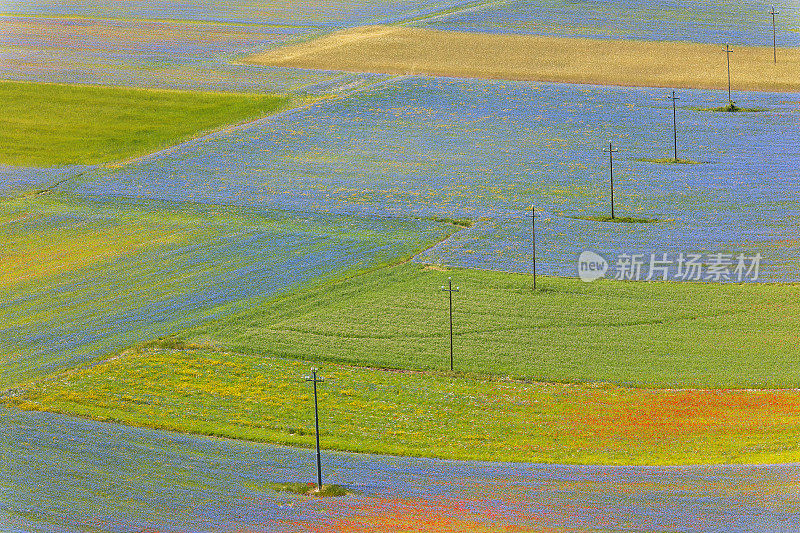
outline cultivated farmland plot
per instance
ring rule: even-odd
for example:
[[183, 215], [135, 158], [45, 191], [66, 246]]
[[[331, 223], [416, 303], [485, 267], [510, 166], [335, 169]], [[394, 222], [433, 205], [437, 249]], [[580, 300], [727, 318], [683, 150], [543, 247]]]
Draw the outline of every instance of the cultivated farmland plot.
[[0, 522], [12, 531], [52, 532], [157, 530], [162, 531], [303, 531], [375, 531], [376, 525], [386, 531], [401, 531], [409, 527], [437, 529], [444, 523], [460, 531], [481, 531], [487, 515], [498, 531], [550, 528], [665, 531], [675, 529], [712, 531], [721, 523], [740, 531], [790, 530], [800, 519], [796, 498], [796, 468], [790, 465], [721, 467], [658, 467], [643, 469], [623, 467], [559, 466], [434, 460], [335, 453], [327, 454], [330, 479], [356, 492], [344, 505], [334, 499], [310, 499], [270, 491], [269, 484], [294, 479], [296, 471], [313, 469], [312, 457], [305, 450], [200, 437], [88, 421], [45, 413], [29, 413], [0, 409], [0, 442], [5, 449], [14, 444], [5, 457], [4, 501], [0, 504]]
[[781, 33], [780, 46], [800, 46], [800, 14], [797, 3], [787, 0], [772, 2], [730, 0], [720, 1], [704, 0], [682, 1], [613, 0], [600, 2], [584, 1], [565, 2], [557, 0], [532, 1], [528, 0], [509, 0], [498, 2], [488, 1], [477, 7], [431, 17], [419, 23], [431, 28], [456, 31], [498, 33], [511, 33], [578, 37], [727, 43], [745, 45], [772, 45], [770, 9], [773, 5], [780, 15], [776, 25]]
[[13, 4], [5, 9], [10, 13], [43, 16], [83, 16], [105, 18], [126, 18], [183, 20], [313, 27], [332, 29], [367, 24], [398, 21], [431, 14], [466, 3], [458, 0], [439, 0], [432, 2], [422, 2], [418, 0], [401, 0], [389, 2], [379, 0], [329, 1], [316, 0], [261, 3], [241, 0], [230, 1], [216, 0], [193, 2], [166, 0], [155, 2], [134, 1], [110, 3], [98, 0], [54, 2], [50, 0], [34, 0], [29, 2]]
[[[421, 257], [425, 260], [518, 271], [528, 271], [529, 238], [525, 213], [532, 204], [540, 211], [541, 272], [574, 276], [574, 259], [584, 249], [597, 248], [612, 254], [693, 251], [759, 252], [764, 256], [762, 280], [798, 280], [793, 252], [797, 207], [793, 195], [798, 176], [800, 102], [786, 94], [736, 93], [739, 104], [759, 111], [733, 114], [711, 111], [727, 98], [719, 91], [680, 91], [679, 156], [692, 164], [665, 164], [648, 161], [671, 157], [671, 106], [664, 90], [404, 77], [337, 101], [324, 102], [310, 108], [273, 117], [246, 129], [218, 135], [119, 169], [94, 171], [73, 189], [79, 193], [280, 207], [337, 213], [456, 216], [481, 220], [478, 225]], [[608, 158], [600, 151], [610, 138], [622, 150], [615, 161], [615, 198], [618, 215], [654, 219], [650, 224], [609, 224], [579, 218], [609, 214]]]
[[[463, 79], [267, 67], [249, 63], [257, 53], [326, 36], [332, 40], [377, 34], [397, 46], [381, 24], [416, 35], [420, 29], [641, 40], [771, 46], [770, 4], [749, 0], [560, 2], [515, 0], [189, 1], [34, 0], [0, 7], [0, 79], [260, 93], [261, 108], [235, 115], [231, 95], [176, 93], [169, 107], [162, 92], [113, 93], [105, 87], [60, 100], [37, 84], [23, 89], [6, 108], [5, 162], [32, 167], [0, 167], [0, 531], [528, 531], [570, 529], [592, 531], [794, 531], [800, 521], [797, 465], [728, 465], [797, 460], [798, 390], [794, 334], [797, 324], [796, 285], [639, 284], [546, 278], [540, 291], [529, 286], [531, 268], [531, 206], [536, 207], [538, 273], [574, 276], [577, 254], [591, 248], [612, 259], [619, 253], [762, 253], [760, 281], [800, 281], [797, 232], [800, 147], [800, 98], [793, 94], [737, 92], [737, 55], [733, 55], [734, 100], [748, 112], [716, 112], [728, 99], [723, 91], [679, 90], [677, 163], [673, 163], [670, 90]], [[323, 440], [326, 483], [338, 483], [351, 493], [337, 499], [277, 492], [278, 484], [311, 480], [314, 436]], [[447, 275], [462, 286], [456, 302], [456, 371], [446, 367], [445, 298], [438, 288]], [[777, 0], [778, 46], [800, 46], [798, 2]], [[322, 365], [321, 431], [314, 428], [306, 372], [312, 364]], [[647, 222], [617, 223], [596, 220], [610, 214], [608, 142], [614, 142], [615, 213]], [[35, 155], [29, 147], [49, 138], [41, 160], [9, 158]], [[705, 73], [724, 84], [725, 60], [720, 48], [720, 72]], [[212, 114], [204, 97], [230, 113]], [[380, 72], [430, 72], [405, 66]]]
[[0, 385], [5, 386], [94, 358], [151, 338], [252, 306], [256, 302], [311, 282], [374, 266], [410, 254], [446, 236], [451, 230], [444, 224], [424, 220], [368, 219], [310, 214], [303, 216], [274, 211], [243, 211], [193, 205], [79, 200], [67, 198], [42, 201], [24, 198], [2, 204], [0, 233], [5, 244], [0, 280], [2, 359]]
[[260, 5], [249, 2], [123, 2], [110, 5], [105, 2], [25, 2], [3, 7], [0, 13], [0, 77], [7, 79], [64, 83], [81, 83], [188, 89], [264, 92], [335, 93], [373, 79], [371, 75], [248, 66], [235, 63], [241, 56], [290, 42], [312, 38], [337, 29], [363, 24], [392, 22], [434, 13], [454, 6], [460, 2], [446, 1], [421, 3], [415, 0], [386, 3], [368, 0], [361, 2], [301, 2]]
[[241, 55], [322, 34], [324, 30], [312, 27], [280, 26], [182, 21], [122, 20], [97, 18], [8, 16], [0, 18], [0, 77], [7, 79], [57, 83], [76, 83], [226, 91], [327, 93], [374, 77], [367, 74], [351, 74], [293, 69], [247, 66], [235, 63]]

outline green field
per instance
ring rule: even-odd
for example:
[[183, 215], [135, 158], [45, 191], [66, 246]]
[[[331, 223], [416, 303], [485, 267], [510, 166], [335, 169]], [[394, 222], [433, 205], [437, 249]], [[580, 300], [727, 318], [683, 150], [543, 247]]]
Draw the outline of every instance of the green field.
[[11, 82], [0, 82], [0, 100], [3, 104], [0, 114], [0, 165], [53, 167], [71, 164], [94, 164], [105, 163], [144, 154], [189, 138], [199, 133], [272, 113], [287, 105], [288, 99], [282, 96], [178, 91]]
[[[318, 365], [327, 380], [321, 387], [322, 443], [326, 449], [461, 459], [601, 464], [678, 464], [800, 461], [800, 369], [796, 333], [800, 327], [800, 284], [634, 283], [541, 277], [536, 291], [529, 275], [402, 262], [472, 222], [465, 219], [368, 217], [305, 213], [175, 202], [82, 197], [51, 193], [23, 194], [0, 201], [0, 297], [4, 327], [0, 331], [0, 386], [6, 405], [164, 429], [308, 447], [314, 442], [310, 391], [302, 376]], [[0, 82], [4, 108], [0, 113], [0, 164], [35, 166], [112, 163], [144, 154], [205, 132], [272, 113], [291, 105], [287, 97]], [[454, 296], [455, 373], [449, 371], [448, 298], [441, 288], [450, 276], [460, 289]], [[654, 220], [627, 218], [618, 221], [648, 223]], [[141, 343], [169, 333], [175, 337]]]
[[[598, 282], [587, 284], [575, 279], [542, 277], [535, 292], [529, 275], [454, 269], [405, 262], [274, 298], [257, 307], [162, 340], [151, 342], [18, 388], [6, 401], [24, 409], [47, 410], [141, 426], [301, 446], [313, 445], [310, 387], [302, 380], [312, 366], [319, 366], [327, 381], [321, 386], [322, 444], [326, 449], [463, 459], [609, 464], [678, 464], [797, 461], [800, 457], [800, 393], [796, 390], [712, 390], [718, 388], [794, 387], [800, 380], [792, 334], [798, 327], [800, 299], [797, 285]], [[440, 288], [450, 275], [461, 290], [455, 296], [455, 373], [449, 372], [448, 303]]]
[[[320, 385], [321, 441], [325, 449], [462, 459], [607, 464], [687, 464], [760, 461], [769, 462], [800, 460], [800, 437], [795, 429], [800, 412], [800, 394], [794, 391], [662, 391], [627, 389], [605, 386], [530, 383], [453, 376], [436, 372], [397, 372], [324, 363], [320, 370], [326, 381]], [[308, 362], [226, 353], [167, 341], [124, 352], [96, 366], [68, 372], [30, 387], [12, 403], [26, 409], [48, 410], [141, 426], [301, 446], [314, 446], [313, 395], [304, 378], [312, 365]]]
[[348, 217], [171, 202], [84, 198], [52, 193], [0, 199], [0, 346], [0, 390], [31, 380], [159, 336], [253, 307], [274, 295], [398, 261], [432, 245], [457, 230], [450, 224], [418, 219]]
[[749, 284], [597, 282], [589, 284], [570, 278], [541, 278], [541, 289], [532, 291], [530, 275], [457, 269], [446, 272], [414, 263], [385, 269], [318, 290], [302, 292], [182, 335], [185, 340], [209, 343], [242, 353], [380, 367], [420, 370], [449, 368], [448, 303], [440, 288], [450, 275], [461, 290], [454, 298], [455, 369], [461, 372], [559, 382], [608, 382], [623, 386], [648, 387], [780, 388], [800, 386], [795, 333], [800, 327], [800, 285]]

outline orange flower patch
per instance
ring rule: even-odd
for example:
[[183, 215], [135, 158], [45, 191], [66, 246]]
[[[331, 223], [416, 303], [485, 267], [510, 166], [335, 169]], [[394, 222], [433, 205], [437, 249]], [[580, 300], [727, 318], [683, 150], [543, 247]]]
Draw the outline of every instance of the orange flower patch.
[[612, 392], [602, 391], [587, 394], [586, 404], [575, 408], [567, 413], [569, 424], [585, 433], [629, 437], [645, 436], [707, 434], [711, 432], [739, 432], [743, 429], [778, 429], [788, 423], [800, 424], [800, 391], [700, 390], [671, 391], [633, 390], [616, 390]]
[[466, 508], [462, 502], [446, 499], [434, 501], [406, 498], [371, 498], [353, 504], [344, 516], [327, 520], [310, 531], [350, 533], [390, 532], [401, 533], [424, 532], [447, 533], [518, 533], [532, 531], [529, 526], [514, 523], [522, 520], [513, 513], [486, 510], [478, 512]]

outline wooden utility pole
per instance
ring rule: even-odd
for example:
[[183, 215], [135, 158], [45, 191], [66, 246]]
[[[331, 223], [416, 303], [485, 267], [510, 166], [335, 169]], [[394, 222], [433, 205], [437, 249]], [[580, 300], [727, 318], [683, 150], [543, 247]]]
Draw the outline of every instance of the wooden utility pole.
[[726, 52], [727, 66], [728, 82], [728, 86], [729, 104], [733, 103], [731, 95], [731, 86], [730, 63], [730, 55], [733, 51], [727, 43], [724, 51]]
[[454, 368], [453, 345], [453, 310], [452, 297], [453, 293], [459, 291], [459, 287], [453, 288], [452, 285], [452, 281], [451, 277], [448, 277], [448, 287], [442, 286], [440, 290], [448, 292], [449, 296], [449, 315], [450, 337], [450, 369], [452, 372]]
[[619, 149], [613, 148], [612, 141], [609, 141], [609, 148], [602, 150], [609, 153], [610, 184], [611, 188], [611, 218], [614, 219], [615, 218], [614, 203], [614, 194], [613, 171], [613, 153], [619, 152]]
[[674, 160], [677, 164], [678, 161], [677, 150], [677, 134], [676, 111], [676, 101], [680, 98], [675, 95], [675, 90], [672, 90], [672, 95], [667, 97], [672, 100], [673, 114], [673, 130]]
[[775, 9], [772, 5], [770, 13], [772, 17], [773, 41], [773, 58], [775, 63], [777, 62], [776, 53], [776, 24], [775, 15], [779, 13]]
[[316, 455], [317, 481], [318, 491], [322, 491], [322, 480], [321, 459], [320, 438], [318, 409], [318, 405], [317, 384], [324, 382], [324, 378], [317, 375], [318, 369], [312, 367], [312, 376], [307, 377], [305, 381], [313, 382], [314, 398], [315, 425], [316, 445]]

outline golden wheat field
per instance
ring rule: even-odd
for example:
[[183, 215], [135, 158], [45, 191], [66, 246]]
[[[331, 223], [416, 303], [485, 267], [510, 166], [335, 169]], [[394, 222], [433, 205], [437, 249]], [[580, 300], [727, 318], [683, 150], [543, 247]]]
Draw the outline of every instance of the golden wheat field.
[[[454, 32], [397, 26], [369, 26], [341, 31], [322, 38], [247, 57], [244, 62], [274, 66], [401, 74], [411, 74], [634, 86], [727, 89], [727, 75], [724, 45], [678, 42], [629, 41]], [[734, 89], [794, 92], [800, 90], [800, 48], [779, 49], [780, 62], [772, 63], [772, 47], [735, 47], [730, 61]]]

